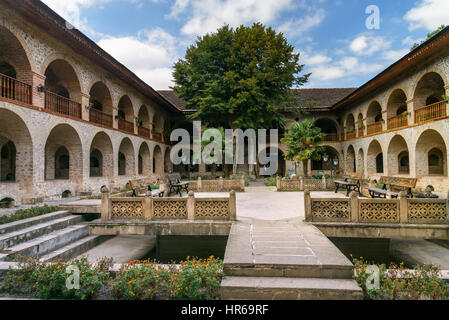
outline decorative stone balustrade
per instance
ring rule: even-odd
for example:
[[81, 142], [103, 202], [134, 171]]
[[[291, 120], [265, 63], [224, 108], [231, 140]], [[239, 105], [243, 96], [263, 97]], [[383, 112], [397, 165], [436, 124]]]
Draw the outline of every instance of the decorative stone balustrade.
[[299, 192], [307, 190], [314, 191], [329, 191], [335, 189], [334, 180], [332, 179], [326, 179], [323, 175], [323, 179], [318, 179], [299, 177], [299, 179], [283, 179], [277, 178], [277, 191], [286, 192]]

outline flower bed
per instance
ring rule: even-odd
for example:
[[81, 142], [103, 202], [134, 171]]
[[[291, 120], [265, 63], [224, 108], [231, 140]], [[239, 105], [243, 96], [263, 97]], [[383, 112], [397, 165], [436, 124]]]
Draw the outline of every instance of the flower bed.
[[[188, 258], [177, 265], [172, 265], [164, 267], [148, 260], [131, 262], [124, 266], [114, 273], [109, 272], [112, 265], [112, 259], [103, 258], [94, 265], [89, 264], [86, 258], [78, 259], [66, 262], [62, 261], [55, 261], [51, 263], [42, 263], [36, 258], [21, 259], [19, 270], [10, 270], [0, 278], [0, 293], [11, 295], [33, 297], [44, 299], [73, 299], [82, 300], [93, 299], [116, 300], [190, 299], [199, 300], [219, 299], [218, 291], [223, 277], [223, 261], [212, 256], [207, 259]], [[66, 285], [67, 278], [71, 275], [65, 272], [69, 266], [79, 268], [79, 289], [68, 289]]]

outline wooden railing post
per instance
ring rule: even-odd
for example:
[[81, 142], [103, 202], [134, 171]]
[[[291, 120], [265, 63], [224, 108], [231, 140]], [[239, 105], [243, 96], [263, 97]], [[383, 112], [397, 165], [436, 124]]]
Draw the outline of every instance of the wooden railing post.
[[194, 193], [193, 191], [189, 191], [187, 199], [187, 212], [188, 220], [192, 220], [191, 221], [195, 220], [195, 202]]
[[357, 193], [353, 191], [353, 192], [350, 193], [350, 199], [351, 217], [351, 222], [358, 222], [359, 218], [359, 201]]
[[408, 203], [407, 194], [405, 191], [401, 191], [399, 194], [399, 199], [400, 213], [399, 222], [402, 224], [408, 223]]
[[310, 192], [309, 190], [305, 190], [304, 193], [304, 203], [305, 221], [308, 222], [313, 222], [312, 209], [312, 203], [311, 199]]
[[104, 185], [101, 189], [101, 220], [106, 221], [110, 220], [111, 216], [110, 215], [110, 193], [109, 189], [105, 186]]
[[236, 219], [236, 193], [233, 189], [230, 193], [229, 204], [229, 218], [231, 221], [235, 221]]

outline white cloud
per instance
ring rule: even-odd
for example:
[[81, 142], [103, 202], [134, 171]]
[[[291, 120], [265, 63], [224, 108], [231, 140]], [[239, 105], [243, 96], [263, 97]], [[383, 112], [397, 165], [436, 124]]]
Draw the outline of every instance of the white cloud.
[[376, 52], [390, 48], [391, 42], [380, 36], [360, 35], [351, 42], [349, 47], [351, 51], [358, 55], [371, 55]]
[[290, 20], [282, 24], [278, 27], [278, 31], [282, 32], [288, 36], [286, 37], [296, 37], [301, 35], [310, 29], [319, 25], [325, 20], [326, 14], [324, 9], [318, 9], [302, 18], [299, 18], [294, 20]]
[[302, 58], [304, 63], [308, 66], [311, 65], [317, 65], [331, 62], [332, 60], [333, 59], [323, 54], [318, 54], [311, 56], [306, 55], [304, 54]]
[[383, 52], [382, 57], [384, 59], [390, 62], [395, 62], [403, 57], [408, 53], [410, 52], [410, 49], [401, 49], [399, 50], [388, 50]]
[[423, 28], [432, 31], [442, 25], [447, 25], [449, 21], [449, 1], [445, 0], [421, 0], [418, 6], [413, 8], [407, 12], [404, 18], [409, 24], [409, 30], [412, 31], [416, 29]]
[[213, 32], [225, 24], [228, 24], [233, 27], [257, 21], [261, 22], [265, 24], [273, 22], [279, 17], [280, 13], [292, 7], [295, 1], [291, 0], [248, 0], [244, 1], [238, 0], [176, 0], [167, 17], [178, 18], [182, 15], [186, 17], [186, 22], [181, 30], [182, 34], [192, 36], [203, 35], [209, 32]]
[[98, 45], [136, 74], [137, 76], [157, 90], [166, 89], [173, 85], [172, 78], [172, 67], [177, 58], [176, 38], [159, 28], [151, 30], [145, 30], [141, 32], [135, 37], [130, 36], [124, 37], [105, 37], [98, 42]]

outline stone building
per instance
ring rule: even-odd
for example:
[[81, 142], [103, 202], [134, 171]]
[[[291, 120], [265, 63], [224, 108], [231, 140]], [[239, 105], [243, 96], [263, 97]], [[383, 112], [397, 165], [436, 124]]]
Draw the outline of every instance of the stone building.
[[[103, 184], [113, 188], [123, 188], [130, 178], [151, 177], [155, 180], [174, 170], [169, 158], [171, 146], [168, 137], [170, 130], [185, 124], [185, 115], [193, 111], [183, 110], [184, 102], [170, 91], [156, 91], [39, 1], [25, 0], [19, 1], [3, 0], [0, 4], [0, 202], [8, 199], [20, 203], [33, 202], [42, 197], [59, 197], [70, 194], [97, 192]], [[305, 105], [315, 102], [305, 117], [313, 118], [327, 135], [324, 145], [330, 157], [339, 158], [338, 172], [358, 172], [366, 178], [376, 178], [383, 175], [418, 177], [418, 187], [423, 188], [430, 184], [438, 191], [448, 190], [448, 145], [449, 113], [446, 94], [449, 87], [449, 29], [447, 28], [414, 50], [358, 89], [301, 89], [298, 104]], [[301, 171], [301, 166], [282, 158], [286, 146], [280, 145], [280, 159], [279, 174], [283, 175], [292, 170]], [[317, 161], [308, 164], [313, 172], [329, 172], [329, 163]], [[195, 175], [207, 175], [210, 168], [204, 164], [190, 168]], [[302, 120], [291, 116], [291, 122]]]

